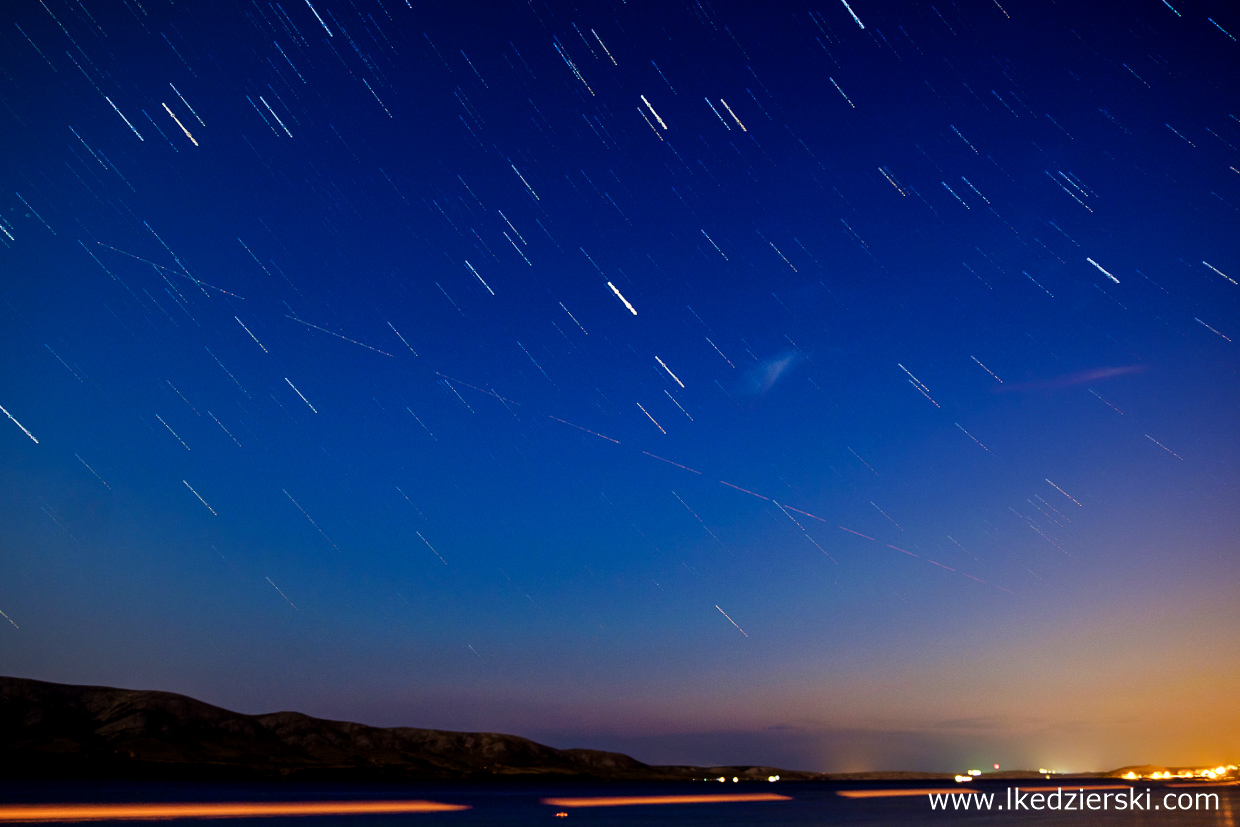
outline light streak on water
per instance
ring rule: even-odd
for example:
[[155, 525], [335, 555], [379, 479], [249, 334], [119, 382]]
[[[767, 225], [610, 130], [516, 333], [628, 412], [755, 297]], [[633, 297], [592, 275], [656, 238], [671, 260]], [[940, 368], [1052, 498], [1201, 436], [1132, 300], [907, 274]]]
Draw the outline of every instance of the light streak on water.
[[46, 804], [20, 804], [0, 806], [0, 822], [82, 821], [87, 820], [139, 820], [193, 818], [249, 818], [260, 817], [383, 814], [444, 812], [468, 810], [470, 806], [421, 800], [399, 801], [323, 801], [279, 802], [185, 802]]

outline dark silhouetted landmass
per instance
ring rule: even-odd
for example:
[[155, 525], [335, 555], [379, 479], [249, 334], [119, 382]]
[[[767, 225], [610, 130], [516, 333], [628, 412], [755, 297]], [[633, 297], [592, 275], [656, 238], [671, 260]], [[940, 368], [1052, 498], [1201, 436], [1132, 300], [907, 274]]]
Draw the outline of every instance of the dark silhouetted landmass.
[[10, 778], [89, 778], [419, 782], [515, 779], [680, 780], [718, 776], [761, 779], [777, 774], [788, 780], [822, 779], [823, 775], [764, 767], [713, 767], [651, 766], [619, 753], [585, 749], [557, 749], [509, 734], [457, 732], [403, 727], [384, 728], [320, 719], [291, 711], [247, 716], [174, 693], [60, 684], [0, 676], [0, 776]]

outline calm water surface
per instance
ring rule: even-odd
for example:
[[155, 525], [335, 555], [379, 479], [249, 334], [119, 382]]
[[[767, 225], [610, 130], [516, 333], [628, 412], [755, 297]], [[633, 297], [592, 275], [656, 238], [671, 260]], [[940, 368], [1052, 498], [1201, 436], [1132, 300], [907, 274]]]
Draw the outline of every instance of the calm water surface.
[[[865, 786], [856, 784], [789, 783], [761, 784], [579, 784], [488, 786], [466, 785], [280, 785], [112, 783], [32, 783], [0, 782], [0, 801], [11, 803], [202, 801], [267, 801], [421, 799], [471, 806], [468, 811], [425, 814], [232, 819], [226, 821], [178, 820], [171, 823], [249, 827], [452, 827], [552, 825], [633, 825], [738, 827], [742, 825], [1016, 825], [1143, 825], [1240, 827], [1240, 787], [1211, 788], [1220, 795], [1218, 810], [1183, 812], [1020, 812], [932, 811], [926, 796], [887, 798], [850, 799], [839, 796], [837, 791]], [[540, 803], [545, 797], [634, 796], [717, 793], [777, 793], [793, 797], [791, 801], [610, 807], [566, 810], [568, 817], [555, 816], [562, 809]], [[1006, 785], [998, 784], [984, 788], [996, 792], [995, 804], [1004, 801]], [[1171, 789], [1150, 785], [1155, 804]]]

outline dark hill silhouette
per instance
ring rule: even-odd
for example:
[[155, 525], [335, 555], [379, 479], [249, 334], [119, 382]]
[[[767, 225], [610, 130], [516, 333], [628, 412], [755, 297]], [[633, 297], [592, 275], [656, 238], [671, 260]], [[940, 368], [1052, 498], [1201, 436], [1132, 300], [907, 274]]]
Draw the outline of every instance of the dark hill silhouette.
[[68, 778], [419, 781], [576, 778], [630, 780], [670, 780], [721, 776], [755, 779], [778, 773], [783, 779], [822, 779], [823, 775], [764, 767], [711, 767], [651, 766], [619, 753], [585, 749], [555, 749], [518, 736], [492, 733], [471, 733], [402, 727], [384, 728], [320, 719], [291, 711], [247, 716], [174, 693], [60, 684], [0, 676], [0, 778]]

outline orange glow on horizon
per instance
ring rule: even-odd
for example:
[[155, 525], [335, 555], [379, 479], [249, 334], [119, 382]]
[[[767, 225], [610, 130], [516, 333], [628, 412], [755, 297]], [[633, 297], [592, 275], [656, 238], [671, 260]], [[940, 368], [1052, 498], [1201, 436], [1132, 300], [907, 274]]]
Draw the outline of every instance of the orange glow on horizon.
[[541, 803], [562, 807], [594, 807], [671, 804], [748, 802], [765, 801], [787, 801], [793, 799], [789, 796], [767, 793], [753, 794], [718, 794], [604, 797], [543, 798]]
[[0, 822], [82, 821], [91, 820], [149, 820], [191, 818], [229, 818], [441, 812], [468, 810], [470, 806], [419, 800], [394, 801], [215, 802], [92, 803], [70, 804], [13, 804], [0, 806]]

